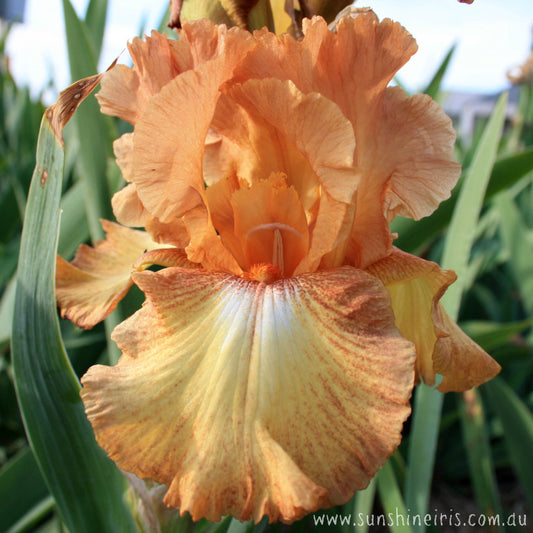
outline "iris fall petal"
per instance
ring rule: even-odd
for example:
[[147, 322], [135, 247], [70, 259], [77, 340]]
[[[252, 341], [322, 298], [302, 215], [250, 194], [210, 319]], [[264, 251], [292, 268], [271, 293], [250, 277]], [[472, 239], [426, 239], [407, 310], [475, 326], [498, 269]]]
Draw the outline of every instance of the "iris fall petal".
[[437, 373], [443, 376], [443, 380], [437, 388], [443, 392], [455, 391], [460, 392], [482, 384], [496, 376], [501, 370], [500, 365], [463, 332], [455, 322], [447, 314], [443, 306], [439, 303], [433, 313], [436, 330], [438, 338], [433, 355], [434, 368]]
[[56, 294], [62, 317], [68, 318], [80, 327], [90, 328], [110, 314], [132, 285], [131, 274], [135, 262], [144, 252], [158, 246], [146, 232], [129, 229], [108, 221], [102, 220], [102, 225], [106, 233], [106, 239], [101, 241], [93, 248], [86, 245], [80, 246], [73, 261], [69, 263], [59, 256], [57, 260], [56, 283]]
[[408, 403], [413, 382], [413, 345], [398, 335], [387, 292], [375, 278], [349, 267], [266, 284], [221, 274], [175, 269], [134, 274], [135, 281], [148, 297], [143, 309], [115, 329], [113, 336], [124, 354], [116, 367], [95, 366], [84, 376], [82, 397], [99, 443], [119, 466], [142, 477], [150, 477], [170, 486], [164, 503], [199, 518], [218, 520], [225, 514], [258, 521], [264, 516], [290, 522], [320, 507], [345, 503], [356, 489], [363, 488], [399, 443], [402, 423], [409, 413]]

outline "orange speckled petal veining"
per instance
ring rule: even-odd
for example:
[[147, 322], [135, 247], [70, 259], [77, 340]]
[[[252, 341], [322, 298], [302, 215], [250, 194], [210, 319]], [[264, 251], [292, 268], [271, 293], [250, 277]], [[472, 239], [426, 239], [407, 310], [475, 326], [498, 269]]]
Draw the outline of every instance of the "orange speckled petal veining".
[[97, 243], [95, 248], [85, 245], [80, 246], [73, 261], [70, 263], [57, 256], [56, 293], [62, 317], [69, 319], [77, 325], [84, 328], [91, 328], [110, 314], [132, 285], [131, 274], [135, 262], [144, 252], [158, 246], [146, 232], [129, 229], [102, 219], [102, 225], [106, 233], [106, 239]]
[[405, 337], [415, 343], [417, 352], [416, 371], [426, 384], [434, 386], [437, 373], [443, 376], [443, 380], [437, 388], [442, 391], [462, 391], [481, 384], [495, 376], [500, 370], [499, 365], [478, 345], [466, 336], [453, 320], [448, 316], [439, 301], [449, 285], [456, 280], [455, 272], [443, 270], [435, 263], [427, 261], [395, 249], [391, 255], [367, 268], [368, 272], [378, 277], [385, 285], [390, 293], [397, 326]]
[[135, 281], [148, 297], [142, 309], [115, 329], [113, 337], [124, 353], [116, 367], [93, 366], [83, 378], [82, 398], [99, 443], [122, 469], [165, 483], [169, 488], [164, 503], [198, 518], [219, 521], [224, 514], [258, 522], [267, 513], [270, 521], [291, 522], [319, 508], [342, 504], [367, 483], [400, 443], [402, 425], [410, 410], [409, 403], [414, 374], [414, 347], [396, 330], [388, 294], [380, 282], [363, 272], [347, 267], [264, 284], [224, 274], [175, 268], [134, 274]]

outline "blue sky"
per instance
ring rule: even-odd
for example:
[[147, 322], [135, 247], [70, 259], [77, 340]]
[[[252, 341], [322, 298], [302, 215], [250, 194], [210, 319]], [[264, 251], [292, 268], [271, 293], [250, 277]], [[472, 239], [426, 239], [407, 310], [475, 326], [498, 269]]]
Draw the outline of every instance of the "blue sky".
[[[529, 0], [475, 0], [472, 5], [462, 4], [455, 0], [358, 0], [357, 6], [371, 6], [380, 18], [391, 18], [400, 22], [413, 34], [419, 45], [419, 51], [400, 74], [400, 79], [409, 87], [413, 89], [423, 86], [430, 78], [452, 44], [457, 42], [457, 50], [444, 84], [446, 89], [473, 92], [496, 92], [507, 87], [505, 74], [508, 69], [522, 63], [531, 49], [533, 22], [533, 2]], [[69, 84], [68, 63], [66, 53], [61, 0], [27, 0], [25, 24], [15, 26], [8, 43], [12, 71], [17, 80], [32, 87], [35, 93], [53, 76], [57, 90]], [[155, 25], [166, 7], [168, 0], [109, 0], [109, 20], [104, 46], [101, 68], [105, 67], [124, 50], [127, 40], [137, 34], [143, 20], [147, 21], [147, 29]], [[79, 13], [85, 9], [88, 0], [72, 0]], [[48, 98], [56, 98], [52, 90]]]

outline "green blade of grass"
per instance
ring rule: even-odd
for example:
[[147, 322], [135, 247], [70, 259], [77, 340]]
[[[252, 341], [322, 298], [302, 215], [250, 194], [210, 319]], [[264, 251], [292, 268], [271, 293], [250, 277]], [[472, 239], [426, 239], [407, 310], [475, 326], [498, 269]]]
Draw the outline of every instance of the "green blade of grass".
[[[421, 384], [416, 388], [413, 410], [413, 420], [408, 452], [408, 465], [405, 486], [405, 502], [411, 513], [423, 516], [427, 511], [431, 489], [432, 476], [439, 430], [443, 398], [443, 394], [431, 387]], [[413, 532], [420, 533], [425, 531], [425, 525], [413, 525]]]
[[487, 396], [502, 425], [505, 444], [516, 475], [520, 481], [531, 509], [533, 509], [533, 479], [530, 474], [533, 470], [533, 456], [531, 452], [533, 448], [533, 415], [527, 407], [501, 378], [496, 378], [484, 385], [484, 392]]
[[103, 40], [106, 23], [108, 4], [108, 0], [90, 0], [86, 12], [85, 21], [92, 44], [95, 58], [98, 59], [100, 56]]
[[512, 343], [513, 339], [525, 331], [533, 326], [533, 317], [522, 321], [503, 324], [490, 321], [486, 321], [462, 322], [461, 326], [465, 333], [488, 352], [492, 350]]
[[[468, 263], [475, 233], [476, 224], [480, 213], [486, 188], [496, 155], [504, 124], [507, 95], [503, 94], [500, 98], [485, 129], [472, 163], [466, 176], [454, 211], [444, 249], [442, 263], [444, 268], [455, 269], [458, 275], [458, 281], [449, 288], [442, 300], [450, 317], [457, 319], [463, 289], [464, 277]], [[412, 512], [423, 515], [427, 512], [442, 407], [443, 395], [435, 389], [421, 385], [416, 392], [412, 431], [409, 447], [409, 466], [406, 479], [406, 504]], [[417, 532], [425, 531], [425, 525], [418, 525], [412, 529]]]
[[487, 188], [486, 193], [487, 200], [491, 198], [501, 191], [510, 187], [520, 179], [530, 173], [533, 169], [533, 148], [529, 148], [519, 153], [502, 158], [495, 162]]
[[392, 466], [390, 459], [379, 472], [377, 478], [377, 487], [380, 497], [381, 502], [387, 515], [387, 521], [389, 528], [392, 533], [412, 533], [412, 529], [408, 521], [408, 515]]
[[505, 245], [509, 253], [509, 260], [512, 272], [518, 286], [523, 304], [529, 315], [533, 317], [533, 270], [531, 264], [533, 253], [533, 230], [530, 230], [525, 223], [521, 213], [517, 206], [512, 200], [509, 194], [503, 192], [495, 201], [497, 207], [500, 213], [500, 231]]
[[[91, 235], [93, 242], [105, 237], [100, 223], [100, 219], [113, 219], [110, 200], [111, 195], [108, 186], [106, 174], [107, 168], [107, 160], [112, 154], [109, 121], [100, 113], [96, 99], [91, 97], [79, 108], [74, 119], [79, 140], [80, 151], [79, 156], [79, 168], [81, 181], [84, 189], [84, 195], [88, 221]], [[97, 70], [97, 63], [90, 37], [86, 25], [78, 17], [69, 0], [63, 0], [63, 6], [71, 76], [73, 81], [95, 74]]]
[[368, 486], [365, 490], [358, 491], [352, 501], [353, 505], [352, 510], [352, 516], [355, 518], [352, 520], [353, 528], [349, 527], [348, 526], [347, 531], [353, 531], [356, 533], [368, 533], [369, 529], [368, 520], [365, 519], [372, 514], [377, 484], [376, 478], [373, 478]]
[[30, 448], [27, 447], [4, 466], [0, 472], [0, 499], [3, 509], [0, 515], [0, 531], [6, 531], [15, 524], [36, 505], [49, 495], [49, 492]]
[[14, 524], [7, 530], [7, 533], [26, 533], [29, 531], [33, 532], [41, 530], [35, 530], [35, 526], [54, 510], [55, 506], [55, 502], [51, 496], [47, 496], [33, 507]]
[[438, 100], [438, 98], [441, 88], [442, 81], [447, 70], [456, 48], [456, 44], [454, 44], [449, 50], [441, 64], [432, 79], [427, 86], [422, 92], [428, 95], [433, 99]]
[[480, 511], [487, 516], [502, 515], [502, 510], [494, 472], [484, 411], [479, 392], [475, 389], [468, 390], [460, 397], [459, 406], [463, 436], [477, 504]]
[[11, 326], [13, 319], [13, 314], [15, 295], [15, 278], [11, 278], [13, 279], [7, 284], [0, 301], [0, 348], [7, 344], [8, 344], [11, 337]]
[[[136, 532], [137, 528], [123, 497], [128, 485], [119, 470], [96, 443], [92, 429], [85, 415], [79, 394], [80, 386], [65, 352], [60, 335], [55, 302], [55, 271], [59, 210], [64, 160], [64, 151], [61, 130], [68, 118], [68, 111], [85, 96], [76, 84], [60, 95], [60, 103], [47, 110], [42, 122], [37, 148], [36, 165], [29, 193], [20, 251], [12, 335], [12, 357], [16, 389], [25, 428], [37, 462], [69, 531], [80, 533], [127, 531]], [[89, 91], [100, 78], [85, 81]]]
[[82, 185], [79, 181], [71, 187], [63, 196], [61, 200], [61, 206], [62, 212], [58, 248], [59, 254], [68, 259], [73, 256], [78, 246], [89, 239], [89, 231], [86, 213], [84, 207], [84, 198], [82, 189]]
[[507, 103], [507, 93], [503, 93], [499, 99], [484, 132], [464, 181], [451, 221], [442, 258], [442, 264], [443, 268], [455, 270], [458, 277], [457, 281], [447, 290], [441, 301], [445, 306], [448, 313], [452, 318], [457, 319], [471, 250], [474, 240], [476, 226], [481, 210], [502, 134], [505, 117], [505, 111]]

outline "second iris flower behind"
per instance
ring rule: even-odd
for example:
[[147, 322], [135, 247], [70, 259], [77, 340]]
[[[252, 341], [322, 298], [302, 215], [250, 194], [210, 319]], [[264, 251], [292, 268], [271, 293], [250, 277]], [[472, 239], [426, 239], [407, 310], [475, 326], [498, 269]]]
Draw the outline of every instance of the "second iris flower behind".
[[[103, 222], [108, 237], [94, 248], [82, 246], [71, 264], [58, 258], [57, 292], [62, 314], [83, 327], [91, 327], [109, 314], [134, 282], [147, 296], [143, 308], [113, 330], [113, 338], [124, 353], [116, 367], [93, 366], [83, 378], [82, 398], [98, 442], [122, 469], [168, 485], [165, 504], [217, 522], [223, 515], [290, 522], [318, 509], [346, 502], [371, 479], [400, 443], [402, 426], [410, 411], [409, 400], [416, 381], [434, 385], [437, 373], [443, 376], [440, 391], [465, 390], [494, 376], [500, 367], [450, 319], [438, 301], [456, 274], [394, 248], [388, 223], [397, 215], [418, 219], [432, 213], [457, 182], [461, 167], [453, 160], [454, 130], [439, 106], [426, 96], [408, 97], [402, 89], [387, 87], [396, 72], [417, 49], [413, 37], [398, 24], [366, 12], [340, 20], [332, 32], [321, 18], [304, 21], [304, 39], [216, 26], [205, 20], [185, 24], [175, 42], [157, 33], [129, 45], [134, 68], [119, 65], [104, 76], [99, 99], [103, 112], [131, 122], [135, 129], [115, 142], [116, 159], [128, 184], [112, 199], [118, 224]], [[165, 267], [155, 273], [144, 269], [153, 264]]]

